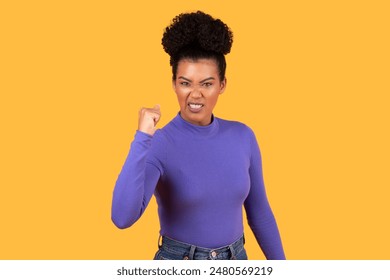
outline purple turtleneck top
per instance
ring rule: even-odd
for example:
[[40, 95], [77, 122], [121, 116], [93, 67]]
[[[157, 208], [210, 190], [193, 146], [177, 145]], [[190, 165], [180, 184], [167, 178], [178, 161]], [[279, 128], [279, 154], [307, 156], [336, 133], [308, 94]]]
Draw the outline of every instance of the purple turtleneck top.
[[285, 259], [284, 253], [277, 225], [267, 198], [263, 181], [261, 155], [253, 130], [242, 123], [220, 119], [213, 116], [211, 124], [204, 126], [198, 126], [185, 121], [179, 114], [162, 129], [157, 130], [153, 136], [137, 130], [128, 155], [116, 182], [112, 205], [112, 220], [118, 228], [127, 228], [138, 220], [146, 208], [153, 194], [157, 200], [161, 234], [182, 242], [208, 248], [217, 248], [233, 243], [243, 235], [243, 219], [242, 206], [244, 206], [249, 224], [261, 248], [267, 259]]

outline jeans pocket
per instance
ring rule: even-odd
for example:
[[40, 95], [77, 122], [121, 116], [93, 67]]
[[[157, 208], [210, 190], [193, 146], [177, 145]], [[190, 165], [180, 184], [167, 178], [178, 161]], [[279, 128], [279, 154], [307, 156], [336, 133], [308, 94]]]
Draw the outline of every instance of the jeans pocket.
[[245, 248], [242, 248], [242, 250], [236, 254], [236, 260], [248, 260], [247, 254]]
[[183, 256], [179, 254], [172, 253], [161, 249], [159, 249], [155, 255], [155, 256], [153, 260], [183, 260]]

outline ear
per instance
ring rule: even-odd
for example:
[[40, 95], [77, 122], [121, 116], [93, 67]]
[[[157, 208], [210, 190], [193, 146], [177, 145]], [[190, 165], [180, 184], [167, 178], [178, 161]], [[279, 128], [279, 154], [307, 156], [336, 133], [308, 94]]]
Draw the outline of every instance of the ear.
[[220, 93], [218, 94], [221, 94], [225, 91], [227, 83], [227, 79], [226, 76], [222, 82], [221, 81], [220, 88]]

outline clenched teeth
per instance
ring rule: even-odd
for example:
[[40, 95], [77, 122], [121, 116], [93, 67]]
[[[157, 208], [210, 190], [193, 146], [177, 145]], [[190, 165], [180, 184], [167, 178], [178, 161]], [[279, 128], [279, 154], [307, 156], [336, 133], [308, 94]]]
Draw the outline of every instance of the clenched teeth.
[[201, 104], [199, 104], [189, 103], [189, 106], [194, 109], [198, 109], [204, 106]]

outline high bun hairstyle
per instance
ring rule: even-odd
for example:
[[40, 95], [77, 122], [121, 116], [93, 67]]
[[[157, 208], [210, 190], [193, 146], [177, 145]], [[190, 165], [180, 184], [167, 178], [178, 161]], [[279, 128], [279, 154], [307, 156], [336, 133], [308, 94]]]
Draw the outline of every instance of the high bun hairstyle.
[[226, 65], [225, 55], [229, 53], [233, 42], [233, 34], [229, 27], [219, 19], [215, 19], [209, 15], [199, 11], [192, 13], [182, 13], [175, 17], [170, 25], [165, 29], [162, 40], [163, 49], [170, 55], [170, 65], [172, 66], [173, 80], [176, 80], [176, 74], [179, 61], [183, 59], [190, 59], [195, 61], [199, 59], [215, 59], [219, 70], [219, 77], [221, 81], [225, 79]]

